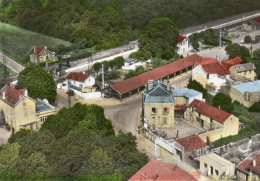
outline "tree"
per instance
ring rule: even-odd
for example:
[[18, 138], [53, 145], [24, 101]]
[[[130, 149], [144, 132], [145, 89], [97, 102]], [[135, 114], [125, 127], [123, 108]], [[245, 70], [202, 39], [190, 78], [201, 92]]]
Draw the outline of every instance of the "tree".
[[93, 67], [96, 72], [97, 70], [97, 72], [101, 69], [102, 65], [100, 62], [95, 62], [97, 63], [94, 63]]
[[208, 96], [208, 92], [200, 83], [195, 80], [190, 80], [187, 87], [190, 89], [193, 89], [198, 91], [202, 93], [204, 98], [207, 98]]
[[159, 57], [167, 59], [169, 59], [172, 57], [176, 47], [178, 34], [179, 34], [179, 31], [177, 27], [173, 21], [169, 18], [163, 17], [159, 17], [161, 18], [155, 18], [148, 23], [145, 34], [143, 34], [140, 38], [140, 51], [146, 51], [150, 52], [151, 56], [154, 57]]
[[224, 110], [228, 112], [232, 112], [234, 110], [234, 106], [232, 102], [232, 99], [228, 96], [222, 93], [218, 93], [214, 96], [213, 100], [213, 104], [214, 106], [219, 107]]
[[235, 43], [228, 45], [225, 49], [227, 53], [228, 54], [230, 59], [232, 59], [238, 56], [239, 56], [244, 59], [250, 58], [251, 55], [250, 54], [249, 48], [248, 50], [245, 46], [240, 46], [239, 44]]
[[253, 41], [251, 37], [252, 36], [246, 35], [244, 38], [244, 42], [248, 44], [252, 43]]
[[251, 112], [260, 112], [260, 101], [254, 103], [249, 107], [248, 111]]
[[39, 98], [44, 99], [44, 98], [48, 99], [48, 101], [52, 103], [56, 100], [57, 92], [57, 87], [53, 77], [49, 72], [45, 71], [42, 67], [32, 65], [27, 68], [21, 72], [19, 73], [18, 80], [17, 88], [26, 88], [28, 91], [29, 96], [33, 98]]

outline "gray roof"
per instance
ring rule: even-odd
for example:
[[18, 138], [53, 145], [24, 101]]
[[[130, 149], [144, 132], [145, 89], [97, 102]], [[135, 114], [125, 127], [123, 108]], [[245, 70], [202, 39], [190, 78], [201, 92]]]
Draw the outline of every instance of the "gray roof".
[[153, 82], [153, 88], [146, 93], [145, 99], [145, 103], [174, 103], [174, 97], [172, 92], [170, 88], [170, 90], [167, 90], [167, 86], [163, 84], [164, 83], [160, 81], [157, 81]]
[[36, 112], [38, 113], [39, 112], [43, 112], [48, 111], [54, 109], [41, 102], [37, 101], [36, 106]]
[[235, 65], [235, 70], [236, 68], [237, 72], [242, 72], [256, 69], [253, 63], [247, 63], [243, 64]]
[[244, 83], [235, 85], [232, 85], [232, 87], [242, 93], [249, 92], [256, 92], [260, 91], [260, 80], [256, 80], [258, 81]]
[[202, 93], [192, 89], [184, 88], [172, 88], [172, 90], [174, 97], [183, 97], [190, 98], [198, 96], [202, 94]]

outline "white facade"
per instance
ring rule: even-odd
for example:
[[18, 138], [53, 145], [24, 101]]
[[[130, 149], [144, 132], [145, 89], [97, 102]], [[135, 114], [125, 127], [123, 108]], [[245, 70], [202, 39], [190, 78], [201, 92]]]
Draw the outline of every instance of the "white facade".
[[183, 54], [184, 52], [192, 50], [192, 47], [189, 43], [188, 38], [185, 38], [182, 42], [178, 42], [177, 44], [178, 48], [178, 54]]
[[89, 76], [84, 82], [72, 80], [67, 79], [67, 83], [66, 81], [67, 85], [69, 80], [70, 84], [71, 85], [77, 87], [81, 89], [85, 87], [92, 87], [95, 83], [95, 78], [93, 76]]
[[196, 78], [197, 74], [198, 75], [205, 78], [207, 81], [207, 83], [212, 84], [215, 86], [216, 86], [216, 91], [218, 91], [219, 90], [221, 86], [225, 85], [227, 80], [229, 77], [229, 75], [226, 75], [220, 76], [217, 74], [209, 74], [205, 71], [201, 65], [197, 65], [192, 71], [192, 80], [199, 80], [197, 79]]
[[144, 62], [135, 62], [137, 63], [130, 62], [126, 62], [125, 62], [123, 67], [122, 65], [122, 69], [129, 70], [134, 70], [137, 68], [135, 67], [142, 66], [146, 66], [146, 63]]

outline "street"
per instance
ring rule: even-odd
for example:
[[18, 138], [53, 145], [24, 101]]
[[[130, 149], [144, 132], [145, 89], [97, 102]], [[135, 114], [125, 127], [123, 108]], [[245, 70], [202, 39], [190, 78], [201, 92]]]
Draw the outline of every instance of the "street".
[[111, 119], [116, 132], [117, 134], [119, 131], [126, 132], [130, 132], [134, 135], [136, 135], [136, 132], [138, 121], [139, 120], [141, 115], [142, 101], [141, 97], [139, 97], [135, 99], [125, 103], [119, 105], [113, 106], [104, 107], [105, 109], [105, 114], [107, 118]]

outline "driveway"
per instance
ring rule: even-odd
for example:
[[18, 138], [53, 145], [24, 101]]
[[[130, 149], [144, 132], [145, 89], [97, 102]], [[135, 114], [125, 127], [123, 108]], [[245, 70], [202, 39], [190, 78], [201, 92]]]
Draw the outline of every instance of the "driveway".
[[139, 119], [140, 119], [142, 106], [142, 97], [139, 97], [135, 99], [125, 103], [119, 105], [113, 106], [104, 107], [105, 109], [105, 114], [107, 118], [111, 119], [116, 132], [117, 134], [120, 130], [123, 132], [130, 132], [134, 135], [136, 135], [136, 131]]

